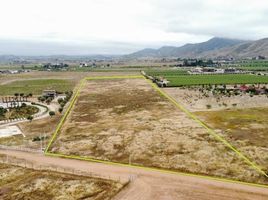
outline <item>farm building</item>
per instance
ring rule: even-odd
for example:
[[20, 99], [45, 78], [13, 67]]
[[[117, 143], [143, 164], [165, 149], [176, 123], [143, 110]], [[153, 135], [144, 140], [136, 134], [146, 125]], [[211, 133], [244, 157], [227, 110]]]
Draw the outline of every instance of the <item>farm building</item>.
[[57, 92], [54, 90], [43, 90], [43, 91], [42, 95], [46, 97], [53, 97], [53, 98], [57, 96]]

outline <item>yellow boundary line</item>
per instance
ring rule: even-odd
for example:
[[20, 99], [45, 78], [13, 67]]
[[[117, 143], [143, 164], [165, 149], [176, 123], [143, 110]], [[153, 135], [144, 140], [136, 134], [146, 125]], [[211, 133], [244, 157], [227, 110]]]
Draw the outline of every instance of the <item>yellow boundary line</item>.
[[75, 159], [100, 163], [121, 166], [125, 166], [135, 168], [143, 169], [149, 171], [155, 171], [167, 173], [172, 174], [176, 174], [194, 177], [205, 178], [205, 179], [214, 180], [232, 183], [235, 183], [257, 187], [268, 188], [268, 186], [263, 184], [259, 184], [240, 181], [224, 178], [219, 178], [211, 176], [200, 175], [196, 174], [179, 172], [170, 170], [161, 169], [150, 167], [146, 167], [137, 165], [120, 163], [116, 162], [100, 160], [88, 157], [69, 155], [62, 154], [58, 153], [53, 153], [49, 152], [50, 148], [57, 136], [64, 122], [69, 114], [75, 103], [84, 85], [87, 80], [93, 80], [116, 79], [126, 79], [139, 78], [143, 78], [158, 92], [174, 104], [178, 108], [187, 114], [191, 118], [203, 127], [207, 129], [210, 134], [211, 134], [228, 147], [232, 150], [241, 158], [252, 167], [257, 171], [266, 177], [268, 177], [267, 175], [258, 165], [251, 161], [234, 147], [228, 142], [217, 134], [216, 132], [211, 129], [194, 115], [181, 105], [174, 99], [164, 92], [149, 80], [142, 76], [107, 76], [103, 77], [87, 77], [81, 80], [80, 84], [74, 96], [73, 97], [69, 106], [57, 127], [45, 151], [45, 155], [48, 156], [67, 158]]

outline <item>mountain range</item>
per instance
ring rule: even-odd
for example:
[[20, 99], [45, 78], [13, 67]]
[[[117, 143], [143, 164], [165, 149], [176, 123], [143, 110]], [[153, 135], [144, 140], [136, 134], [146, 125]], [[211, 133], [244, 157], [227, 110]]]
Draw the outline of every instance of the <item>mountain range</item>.
[[[268, 59], [268, 38], [253, 41], [225, 38], [215, 37], [205, 42], [192, 44], [186, 44], [180, 47], [170, 46], [164, 46], [158, 49], [147, 48], [127, 55], [108, 55], [94, 54], [95, 51], [101, 51], [102, 47], [91, 46], [59, 43], [26, 41], [20, 40], [0, 40], [0, 61], [18, 60], [21, 57], [26, 56], [32, 56], [36, 57], [41, 56], [51, 56], [54, 58], [64, 57], [64, 59], [75, 59], [78, 57], [89, 59], [119, 59], [136, 59], [159, 58], [235, 58], [250, 58], [260, 56], [264, 56]], [[113, 46], [114, 49], [119, 48], [115, 43]]]
[[263, 39], [254, 41], [249, 41], [234, 39], [215, 37], [205, 42], [193, 44], [187, 44], [180, 47], [169, 46], [165, 46], [158, 49], [144, 49], [125, 56], [128, 58], [155, 58], [168, 57], [189, 58], [231, 58], [229, 57], [238, 58], [246, 58], [250, 57], [263, 56], [268, 57], [268, 38]]

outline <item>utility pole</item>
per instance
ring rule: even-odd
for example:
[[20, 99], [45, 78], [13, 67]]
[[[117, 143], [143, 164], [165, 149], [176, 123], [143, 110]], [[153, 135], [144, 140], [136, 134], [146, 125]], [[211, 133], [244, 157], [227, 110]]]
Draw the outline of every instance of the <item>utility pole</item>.
[[40, 134], [40, 140], [41, 150], [42, 152], [42, 141], [41, 132]]
[[129, 165], [131, 165], [131, 153], [129, 156]]

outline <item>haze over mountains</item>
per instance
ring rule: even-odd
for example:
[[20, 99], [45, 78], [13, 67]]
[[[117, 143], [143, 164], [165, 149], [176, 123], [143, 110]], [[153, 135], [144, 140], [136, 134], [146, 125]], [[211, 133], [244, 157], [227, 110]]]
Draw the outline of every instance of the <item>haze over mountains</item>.
[[[73, 45], [55, 43], [19, 41], [7, 40], [8, 41], [0, 40], [0, 55], [30, 56], [82, 56], [95, 59], [111, 59], [115, 58], [130, 59], [159, 58], [166, 58], [170, 57], [174, 58], [231, 58], [229, 57], [238, 58], [244, 58], [260, 56], [268, 57], [268, 38], [254, 41], [250, 41], [215, 37], [205, 42], [190, 44], [186, 44], [180, 47], [170, 46], [164, 46], [158, 49], [147, 48], [130, 54], [120, 55], [113, 55], [105, 54], [103, 55], [94, 53], [94, 50], [98, 51], [101, 47]], [[115, 45], [114, 43], [115, 49], [120, 47]], [[7, 57], [1, 56], [1, 60]]]
[[243, 40], [233, 39], [215, 37], [205, 42], [193, 44], [187, 44], [180, 47], [169, 46], [165, 46], [158, 49], [144, 49], [140, 51], [127, 55], [127, 57], [132, 58], [140, 58], [168, 57], [191, 58], [213, 58], [226, 57], [243, 58], [259, 56], [263, 56], [268, 57], [268, 38], [263, 39], [255, 41], [247, 41]]

